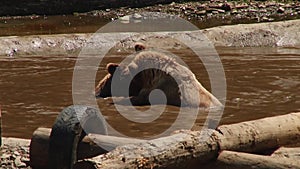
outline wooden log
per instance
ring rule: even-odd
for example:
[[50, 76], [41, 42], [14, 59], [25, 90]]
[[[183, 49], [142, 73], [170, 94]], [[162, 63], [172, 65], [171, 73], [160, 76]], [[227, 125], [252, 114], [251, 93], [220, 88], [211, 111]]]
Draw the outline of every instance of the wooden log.
[[52, 128], [49, 139], [48, 158], [48, 162], [49, 168], [61, 169], [64, 168], [73, 169], [74, 165], [78, 161], [77, 154], [78, 145], [86, 135], [88, 133], [96, 133], [106, 135], [107, 131], [105, 123], [101, 115], [98, 110], [93, 107], [81, 105], [72, 105], [60, 111], [61, 112], [57, 117]]
[[49, 144], [48, 142], [51, 130], [52, 129], [44, 128], [39, 128], [35, 130], [32, 137], [30, 145], [30, 165], [34, 168], [47, 168], [48, 162], [48, 148]]
[[265, 151], [269, 149], [276, 149], [283, 145], [288, 145], [297, 143], [297, 140], [300, 140], [300, 113], [291, 113], [289, 114], [266, 118], [245, 122], [235, 124], [225, 125], [220, 126], [216, 129], [222, 136], [217, 140], [220, 146], [220, 150], [227, 150], [249, 152], [261, 152]]
[[[245, 122], [229, 125], [224, 125], [219, 127], [215, 130], [189, 131], [183, 131], [180, 133], [170, 136], [144, 142], [121, 146], [110, 152], [104, 155], [97, 156], [83, 161], [92, 164], [96, 168], [159, 168], [172, 166], [172, 168], [189, 168], [185, 165], [195, 160], [199, 163], [205, 163], [210, 160], [217, 159], [218, 152], [222, 150], [235, 150], [257, 152], [262, 152], [266, 150], [275, 148], [281, 145], [293, 144], [299, 142], [300, 138], [300, 113], [294, 113], [290, 114]], [[105, 137], [101, 136], [98, 138], [92, 137], [93, 140], [100, 143], [99, 138], [109, 138], [106, 144], [108, 144], [115, 139], [109, 136]], [[111, 148], [121, 143], [115, 143]], [[79, 154], [82, 150], [78, 149]], [[135, 143], [131, 139], [131, 143]], [[203, 139], [205, 137], [209, 139]]]
[[96, 145], [100, 146], [106, 150], [109, 151], [113, 150], [118, 146], [128, 144], [132, 144], [144, 142], [146, 140], [138, 139], [129, 138], [121, 137], [109, 136], [105, 135], [93, 134], [88, 134], [88, 136], [84, 138], [87, 139], [89, 139], [89, 142], [91, 142]]
[[[136, 154], [131, 150], [131, 144], [135, 145], [139, 145], [147, 141], [137, 139], [123, 138], [111, 136], [107, 136], [95, 134], [89, 134], [80, 142], [78, 148], [77, 153], [78, 160], [90, 158], [97, 155], [101, 154], [106, 153], [108, 149], [114, 149], [118, 146], [126, 145], [129, 146], [126, 152]], [[206, 159], [212, 159], [212, 155], [215, 159], [218, 153], [217, 144], [212, 140], [207, 141], [202, 143], [201, 146], [195, 148], [190, 146], [196, 141], [197, 143], [200, 138], [200, 132], [196, 132], [186, 131], [193, 134], [189, 135], [185, 133], [179, 133], [179, 136], [176, 135], [168, 137], [164, 142], [159, 140], [153, 142], [151, 141], [147, 143], [149, 149], [153, 149], [153, 153], [158, 146], [163, 153], [162, 149], [166, 149], [177, 146], [181, 149], [182, 153], [191, 154], [198, 148], [202, 150], [196, 150], [202, 153], [203, 159], [201, 160], [206, 161]], [[48, 163], [47, 157], [48, 153], [49, 136], [52, 129], [46, 128], [38, 128], [34, 133], [31, 140], [30, 151], [30, 162], [32, 167], [37, 168], [43, 168], [47, 167]], [[179, 159], [174, 158], [173, 161], [177, 161], [179, 164], [184, 165], [186, 164], [180, 163]], [[178, 145], [172, 145], [172, 143], [177, 140], [178, 141]], [[140, 151], [147, 147], [142, 147]], [[196, 156], [190, 158], [196, 159]], [[151, 156], [151, 152], [147, 155]], [[165, 156], [161, 155], [161, 159]], [[213, 132], [210, 129], [209, 132]], [[189, 139], [188, 137], [194, 137]], [[106, 149], [102, 149], [103, 146]], [[142, 163], [144, 161], [139, 161]]]
[[300, 169], [300, 161], [295, 160], [291, 159], [281, 158], [275, 158], [268, 156], [258, 155], [246, 153], [229, 151], [222, 151], [218, 157], [218, 161], [224, 164], [228, 167], [234, 169], [241, 169], [239, 168], [248, 169], [289, 169], [293, 168], [294, 169]]
[[[94, 157], [94, 156], [102, 154], [107, 153], [109, 149], [113, 149], [117, 147], [118, 146], [128, 144], [135, 143], [143, 141], [143, 140], [124, 138], [109, 136], [94, 134], [90, 134], [83, 138], [82, 142], [79, 143], [78, 147], [77, 156], [78, 160]], [[30, 145], [30, 163], [32, 167], [37, 168], [47, 168], [48, 164], [48, 157], [49, 137], [51, 132], [51, 128], [45, 128], [39, 127], [41, 128], [36, 129], [33, 134]]]
[[300, 147], [280, 147], [279, 149], [274, 152], [271, 156], [271, 157], [278, 158], [286, 158], [293, 159], [299, 161], [300, 161]]
[[[93, 164], [95, 168], [111, 169], [112, 168], [116, 169], [127, 168], [166, 168], [166, 167], [174, 169], [175, 168], [190, 168], [189, 164], [197, 161], [197, 163], [204, 163], [212, 159], [217, 158], [218, 152], [218, 146], [216, 140], [212, 137], [206, 137], [208, 135], [214, 131], [210, 129], [201, 131], [187, 131], [169, 136], [147, 141], [145, 142], [117, 147], [116, 149], [104, 155], [95, 157], [90, 159], [86, 159], [85, 162], [89, 162]], [[210, 139], [202, 139], [204, 137]]]
[[204, 141], [201, 139], [203, 135], [196, 131], [177, 134], [167, 137], [157, 139], [137, 144], [121, 146], [103, 156], [99, 156], [86, 160], [94, 164], [95, 168], [99, 168], [103, 169], [110, 168], [160, 168], [172, 166], [180, 168], [188, 168], [181, 165], [189, 164], [190, 159], [197, 158], [198, 162], [206, 162], [209, 160], [216, 159], [216, 152], [227, 149], [232, 150], [248, 151], [252, 152], [265, 150], [275, 148], [281, 145], [292, 144], [300, 141], [300, 113], [292, 113], [285, 115], [272, 117], [246, 122], [229, 125], [219, 126], [216, 131], [204, 130], [201, 131], [207, 133], [212, 133], [208, 140]]

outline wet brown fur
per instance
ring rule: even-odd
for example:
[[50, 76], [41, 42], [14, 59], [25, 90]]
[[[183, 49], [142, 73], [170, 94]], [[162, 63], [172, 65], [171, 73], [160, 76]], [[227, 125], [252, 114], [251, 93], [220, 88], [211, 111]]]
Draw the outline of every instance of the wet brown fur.
[[[200, 84], [193, 73], [185, 67], [179, 64], [173, 59], [164, 54], [153, 51], [139, 51], [139, 52], [131, 63], [125, 66], [120, 66], [114, 63], [109, 63], [106, 68], [109, 73], [100, 81], [96, 88], [96, 95], [103, 97], [111, 97], [110, 89], [111, 81], [115, 71], [118, 69], [124, 77], [137, 73], [135, 77], [132, 79], [129, 91], [130, 99], [133, 105], [145, 105], [150, 104], [148, 99], [150, 92], [154, 89], [159, 89], [163, 91], [167, 99], [167, 104], [178, 106], [198, 106], [202, 107], [221, 106], [221, 103]], [[198, 91], [200, 102], [196, 103], [194, 98], [198, 95], [196, 91]], [[173, 77], [180, 79], [178, 84]], [[159, 99], [155, 103], [160, 105]], [[180, 89], [184, 92], [185, 93], [180, 93]], [[156, 65], [158, 69], [153, 69]]]

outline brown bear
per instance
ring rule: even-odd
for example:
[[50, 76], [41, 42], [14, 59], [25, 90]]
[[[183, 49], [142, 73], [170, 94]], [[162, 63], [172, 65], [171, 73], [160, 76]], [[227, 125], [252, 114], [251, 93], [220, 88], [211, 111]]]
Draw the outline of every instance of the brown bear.
[[[178, 63], [172, 58], [161, 52], [155, 51], [147, 50], [142, 46], [137, 46], [136, 44], [135, 48], [137, 52], [133, 60], [127, 65], [121, 65], [114, 63], [107, 64], [106, 69], [108, 73], [99, 83], [95, 90], [96, 97], [111, 97], [113, 93], [113, 96], [127, 96], [133, 105], [146, 105], [153, 104], [153, 98], [151, 104], [149, 100], [149, 96], [154, 89], [160, 89], [165, 95], [167, 105], [184, 106], [190, 106], [195, 107], [197, 106], [206, 108], [211, 107], [218, 107], [222, 106], [219, 100], [215, 97], [202, 86], [191, 71], [186, 67]], [[162, 104], [160, 96], [155, 99], [155, 93], [154, 96], [154, 104]], [[112, 92], [113, 88], [114, 92]]]

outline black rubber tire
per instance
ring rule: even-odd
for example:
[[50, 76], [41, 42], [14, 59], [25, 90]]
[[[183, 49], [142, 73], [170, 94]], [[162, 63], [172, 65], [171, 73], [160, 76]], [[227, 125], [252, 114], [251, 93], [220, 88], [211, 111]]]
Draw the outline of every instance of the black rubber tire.
[[[64, 109], [58, 116], [54, 124], [50, 135], [49, 148], [48, 152], [49, 154], [48, 163], [49, 169], [72, 169], [77, 160], [77, 148], [78, 144], [87, 133], [91, 133], [108, 134], [102, 117], [98, 111], [94, 108], [86, 106], [81, 106], [77, 105], [75, 106], [70, 106]], [[89, 127], [90, 124], [93, 127]]]

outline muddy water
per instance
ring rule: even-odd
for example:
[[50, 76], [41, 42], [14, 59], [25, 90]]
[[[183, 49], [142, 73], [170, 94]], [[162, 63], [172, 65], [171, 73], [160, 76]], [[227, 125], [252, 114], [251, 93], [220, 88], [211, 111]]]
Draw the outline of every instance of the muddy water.
[[100, 17], [94, 16], [84, 16], [66, 15], [60, 16], [35, 16], [13, 17], [8, 18], [4, 17], [0, 17], [0, 36], [9, 36], [16, 35], [20, 36], [25, 35], [51, 34], [72, 33], [86, 33], [95, 32], [104, 25], [110, 21], [108, 19], [104, 19]]
[[[300, 98], [299, 94], [300, 86], [300, 48], [217, 48], [219, 53], [225, 70], [227, 82], [227, 97], [225, 110], [220, 124], [226, 124], [248, 120], [300, 111]], [[62, 56], [53, 57], [41, 56], [20, 56], [13, 58], [2, 56], [0, 58], [0, 103], [2, 107], [3, 117], [3, 135], [17, 137], [30, 138], [34, 130], [38, 127], [51, 127], [58, 113], [65, 107], [72, 104], [72, 78], [76, 57]], [[139, 125], [126, 120], [114, 110], [114, 106], [110, 104], [111, 100], [98, 99], [98, 103], [106, 119], [117, 131], [126, 132], [131, 136], [139, 136], [162, 132], [168, 128], [175, 120], [178, 115], [178, 107], [168, 106], [160, 118], [149, 124]], [[204, 68], [197, 58], [191, 57], [189, 53], [184, 51], [176, 52], [187, 63], [205, 87], [209, 89], [210, 83]], [[103, 70], [104, 66], [107, 62], [116, 62], [122, 59], [124, 54], [112, 54], [105, 59], [100, 67], [97, 80], [104, 76]], [[197, 118], [194, 128], [200, 127], [205, 119], [206, 115], [201, 113]], [[142, 111], [147, 110], [150, 106], [144, 106], [136, 108]]]

